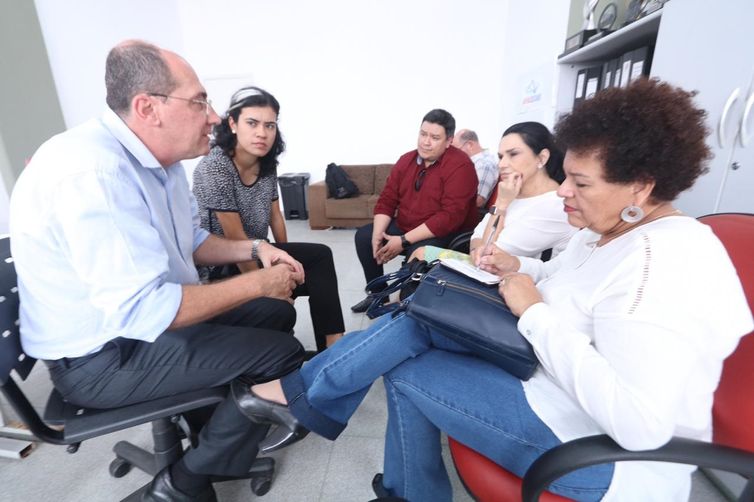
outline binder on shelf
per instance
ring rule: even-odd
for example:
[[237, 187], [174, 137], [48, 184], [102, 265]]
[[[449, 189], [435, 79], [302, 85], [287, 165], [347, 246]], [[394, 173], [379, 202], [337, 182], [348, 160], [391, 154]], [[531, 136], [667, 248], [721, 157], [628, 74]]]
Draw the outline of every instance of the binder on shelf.
[[619, 57], [611, 60], [611, 64], [614, 68], [613, 79], [610, 87], [619, 87], [621, 82], [622, 74], [622, 69], [621, 58]]
[[619, 84], [617, 84], [621, 87], [626, 87], [630, 81], [631, 72], [632, 64], [632, 57], [633, 51], [628, 51], [620, 57], [621, 74]]
[[586, 68], [585, 82], [584, 99], [589, 99], [593, 97], [596, 92], [600, 89], [600, 83], [602, 71], [602, 66], [600, 65]]
[[652, 47], [648, 46], [643, 46], [631, 52], [631, 67], [629, 81], [631, 81], [641, 76], [648, 76], [650, 72], [652, 52]]
[[580, 69], [577, 74], [576, 83], [573, 102], [574, 106], [584, 100], [584, 96], [586, 80], [586, 73], [587, 69]]
[[613, 84], [613, 80], [615, 72], [616, 66], [616, 61], [613, 59], [604, 62], [602, 66], [602, 73], [600, 86], [600, 90], [610, 88]]

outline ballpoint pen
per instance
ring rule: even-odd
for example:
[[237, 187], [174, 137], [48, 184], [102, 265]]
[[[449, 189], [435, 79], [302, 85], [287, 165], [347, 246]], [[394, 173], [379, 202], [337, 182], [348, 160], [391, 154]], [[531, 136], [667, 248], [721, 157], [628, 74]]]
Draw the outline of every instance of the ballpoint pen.
[[[500, 215], [496, 214], [492, 216], [493, 220], [490, 233], [487, 238], [481, 252], [484, 253], [487, 248], [491, 245], [496, 233], [499, 221]], [[477, 270], [480, 270], [480, 265], [477, 265]], [[481, 261], [481, 257], [485, 255], [483, 253], [479, 258]]]

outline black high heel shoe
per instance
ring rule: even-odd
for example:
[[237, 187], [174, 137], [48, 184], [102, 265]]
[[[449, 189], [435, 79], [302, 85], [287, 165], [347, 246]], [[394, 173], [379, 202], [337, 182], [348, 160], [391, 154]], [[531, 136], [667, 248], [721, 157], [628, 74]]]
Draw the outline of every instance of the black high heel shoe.
[[279, 425], [258, 444], [259, 452], [264, 454], [272, 452], [290, 445], [302, 439], [308, 435], [309, 430], [299, 425], [296, 429], [291, 430], [284, 426]]
[[279, 424], [276, 429], [259, 444], [260, 452], [267, 453], [280, 449], [304, 438], [310, 432], [299, 423], [298, 419], [292, 414], [287, 406], [264, 399], [253, 393], [248, 385], [237, 379], [232, 381], [230, 387], [232, 396], [240, 411], [252, 421], [261, 424]]

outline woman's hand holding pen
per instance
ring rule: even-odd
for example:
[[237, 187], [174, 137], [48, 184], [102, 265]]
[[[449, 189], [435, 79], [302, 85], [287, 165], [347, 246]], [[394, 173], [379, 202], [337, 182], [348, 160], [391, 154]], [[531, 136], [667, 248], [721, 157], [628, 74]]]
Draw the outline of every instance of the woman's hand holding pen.
[[501, 277], [509, 273], [517, 271], [520, 266], [520, 262], [517, 257], [511, 255], [494, 245], [488, 246], [489, 254], [479, 255], [478, 262], [478, 267], [482, 270], [492, 273]]
[[472, 261], [479, 269], [481, 264], [480, 260], [482, 257], [493, 253], [494, 244], [503, 230], [506, 211], [512, 200], [514, 200], [518, 195], [522, 186], [523, 178], [521, 174], [516, 172], [502, 173], [497, 188], [497, 198], [493, 207], [494, 211], [490, 217], [482, 239], [482, 245], [475, 247], [470, 253]]
[[493, 248], [497, 247], [492, 243], [496, 239], [498, 232], [497, 232], [499, 216], [497, 215], [492, 217], [493, 222], [491, 228], [488, 228], [488, 233], [482, 244], [473, 250], [472, 249], [471, 255], [472, 261], [476, 266], [478, 270], [480, 267], [480, 261], [483, 256], [493, 253]]

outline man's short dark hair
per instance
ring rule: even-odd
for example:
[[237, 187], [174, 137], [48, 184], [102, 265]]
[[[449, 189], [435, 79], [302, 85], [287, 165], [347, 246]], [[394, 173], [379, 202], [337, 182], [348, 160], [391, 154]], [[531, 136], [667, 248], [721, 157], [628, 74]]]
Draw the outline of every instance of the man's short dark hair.
[[145, 92], [164, 94], [169, 94], [177, 85], [160, 49], [154, 45], [141, 41], [134, 40], [122, 43], [113, 48], [107, 56], [105, 77], [106, 91], [106, 101], [109, 107], [120, 116], [128, 115], [131, 101], [135, 95]]
[[447, 139], [454, 135], [456, 126], [454, 117], [448, 112], [442, 109], [433, 109], [424, 116], [422, 122], [427, 122], [439, 125], [444, 128]]

